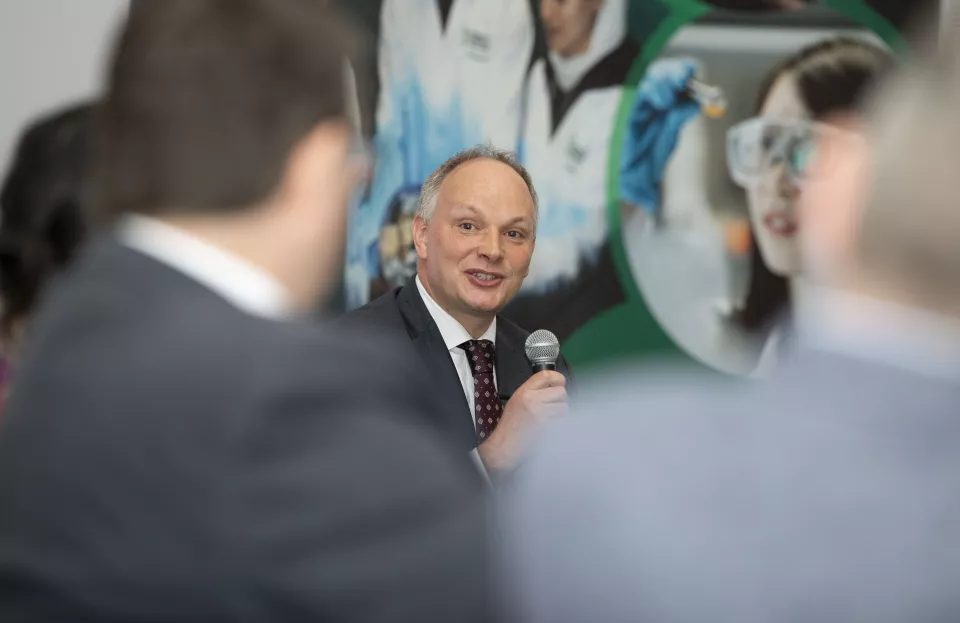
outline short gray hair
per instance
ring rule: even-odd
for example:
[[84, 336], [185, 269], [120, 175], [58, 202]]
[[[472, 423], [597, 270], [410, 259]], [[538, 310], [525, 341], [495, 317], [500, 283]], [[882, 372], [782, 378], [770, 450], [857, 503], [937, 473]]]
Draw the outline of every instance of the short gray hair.
[[428, 176], [421, 188], [419, 203], [416, 215], [426, 222], [430, 221], [436, 209], [440, 189], [445, 179], [458, 167], [473, 160], [482, 159], [494, 160], [505, 164], [512, 168], [523, 180], [532, 199], [533, 209], [534, 231], [538, 222], [539, 208], [538, 196], [529, 173], [520, 163], [516, 155], [512, 152], [500, 149], [488, 144], [482, 144], [462, 150], [447, 160]]
[[960, 296], [957, 279], [960, 274], [960, 207], [957, 202], [957, 172], [960, 168], [960, 46], [953, 34], [926, 63], [903, 71], [876, 94], [870, 126], [874, 141], [875, 167], [857, 242], [857, 257], [861, 269], [876, 279], [892, 280], [933, 306], [955, 305]]

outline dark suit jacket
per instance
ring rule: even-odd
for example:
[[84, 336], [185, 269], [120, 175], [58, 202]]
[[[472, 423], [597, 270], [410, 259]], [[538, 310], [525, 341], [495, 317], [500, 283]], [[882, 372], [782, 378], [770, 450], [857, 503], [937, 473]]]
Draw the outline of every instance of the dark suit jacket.
[[[453, 436], [458, 447], [468, 452], [477, 446], [476, 434], [469, 408], [458, 374], [438, 328], [429, 313], [414, 282], [390, 292], [362, 307], [346, 314], [339, 322], [346, 327], [359, 330], [383, 331], [409, 341], [409, 361], [420, 361], [431, 379], [433, 397], [441, 407], [430, 412], [442, 415], [434, 424], [445, 434]], [[505, 401], [533, 374], [526, 357], [524, 346], [529, 333], [500, 315], [497, 319], [496, 352], [496, 369], [498, 392]], [[570, 370], [562, 354], [556, 368], [570, 380]]]
[[483, 621], [487, 604], [482, 485], [474, 467], [440, 438], [424, 418], [430, 407], [422, 380], [387, 340], [328, 331], [306, 323], [273, 321], [246, 315], [185, 275], [109, 240], [88, 253], [53, 294], [37, 320], [0, 427], [0, 620], [4, 622], [144, 621]]

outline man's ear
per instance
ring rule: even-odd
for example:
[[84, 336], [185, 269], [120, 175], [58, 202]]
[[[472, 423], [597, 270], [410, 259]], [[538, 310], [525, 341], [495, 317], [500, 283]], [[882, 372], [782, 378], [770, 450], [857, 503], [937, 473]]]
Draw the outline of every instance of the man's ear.
[[411, 225], [414, 244], [416, 249], [417, 255], [420, 260], [427, 260], [427, 222], [418, 214], [414, 219]]
[[861, 120], [851, 116], [831, 118], [827, 123], [840, 131], [825, 133], [818, 142], [810, 174], [801, 197], [798, 214], [801, 225], [801, 236], [806, 264], [815, 272], [835, 273], [844, 269], [852, 259], [863, 213], [868, 200], [867, 194], [872, 166], [868, 135]]

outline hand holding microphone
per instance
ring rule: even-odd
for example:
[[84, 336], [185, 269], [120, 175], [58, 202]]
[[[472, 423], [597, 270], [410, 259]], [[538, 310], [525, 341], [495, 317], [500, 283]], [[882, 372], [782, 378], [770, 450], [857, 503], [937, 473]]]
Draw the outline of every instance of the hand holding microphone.
[[488, 440], [479, 446], [478, 451], [487, 469], [495, 471], [508, 471], [515, 466], [529, 438], [543, 423], [567, 413], [568, 408], [565, 376], [556, 371], [556, 361], [559, 356], [559, 343], [555, 335], [548, 331], [540, 330], [529, 335], [524, 346], [534, 374], [516, 390], [507, 403], [499, 424]]

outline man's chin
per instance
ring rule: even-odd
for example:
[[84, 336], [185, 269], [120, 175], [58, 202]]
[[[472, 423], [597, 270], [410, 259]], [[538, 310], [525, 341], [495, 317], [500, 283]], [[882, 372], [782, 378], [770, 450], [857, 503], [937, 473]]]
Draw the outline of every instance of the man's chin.
[[484, 296], [476, 296], [476, 295], [465, 297], [463, 301], [474, 313], [481, 315], [487, 314], [494, 315], [500, 311], [505, 305], [503, 297], [500, 293], [490, 293], [490, 295]]
[[484, 302], [468, 301], [468, 305], [474, 313], [481, 314], [486, 314], [495, 315], [504, 307], [498, 302]]
[[514, 285], [504, 280], [498, 286], [486, 290], [482, 290], [470, 285], [461, 293], [461, 301], [476, 314], [487, 314], [494, 315], [503, 310], [516, 293], [516, 289], [509, 286]]

